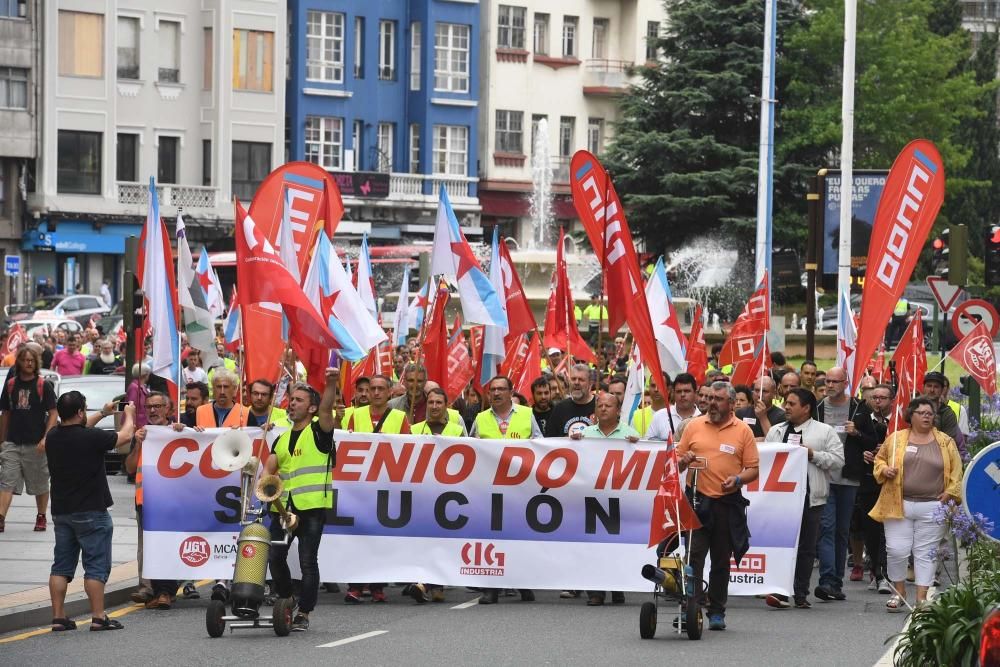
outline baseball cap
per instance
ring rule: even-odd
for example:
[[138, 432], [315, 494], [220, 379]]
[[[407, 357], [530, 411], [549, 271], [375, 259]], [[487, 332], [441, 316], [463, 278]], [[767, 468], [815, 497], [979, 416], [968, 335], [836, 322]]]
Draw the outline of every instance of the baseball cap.
[[932, 371], [925, 374], [924, 380], [924, 384], [931, 382], [935, 382], [943, 386], [946, 384], [946, 379], [943, 373]]

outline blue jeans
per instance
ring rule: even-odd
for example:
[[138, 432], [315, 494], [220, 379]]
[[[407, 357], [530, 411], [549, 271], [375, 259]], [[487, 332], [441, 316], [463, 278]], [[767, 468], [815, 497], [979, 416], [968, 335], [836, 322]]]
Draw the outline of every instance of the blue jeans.
[[840, 591], [843, 585], [849, 541], [849, 533], [854, 504], [858, 487], [831, 483], [829, 487], [829, 493], [822, 517], [818, 550], [820, 565], [819, 585], [833, 591]]
[[82, 552], [84, 578], [106, 583], [110, 574], [112, 562], [112, 548], [113, 522], [108, 510], [102, 511], [87, 511], [53, 515], [55, 538], [54, 559], [50, 574], [63, 577], [72, 582]]

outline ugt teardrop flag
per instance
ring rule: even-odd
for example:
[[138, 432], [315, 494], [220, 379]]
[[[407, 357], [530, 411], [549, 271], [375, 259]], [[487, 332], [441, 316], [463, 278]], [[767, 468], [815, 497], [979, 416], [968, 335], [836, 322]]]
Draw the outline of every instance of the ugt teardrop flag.
[[855, 392], [866, 365], [882, 339], [895, 305], [910, 278], [921, 251], [942, 204], [945, 190], [945, 172], [942, 160], [934, 144], [928, 140], [918, 139], [909, 143], [897, 157], [887, 177], [874, 220], [869, 249], [865, 284], [862, 298], [861, 321], [851, 378], [851, 395]]

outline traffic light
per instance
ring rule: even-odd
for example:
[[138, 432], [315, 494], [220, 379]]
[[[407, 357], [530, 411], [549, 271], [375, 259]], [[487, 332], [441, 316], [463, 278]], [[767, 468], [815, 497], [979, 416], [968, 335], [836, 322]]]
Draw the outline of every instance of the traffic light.
[[944, 277], [948, 277], [949, 243], [950, 231], [947, 227], [941, 233], [932, 243], [933, 250], [932, 267], [932, 273], [938, 276]]
[[985, 242], [985, 285], [988, 287], [1000, 285], [1000, 225], [994, 225], [988, 230]]
[[949, 229], [948, 268], [947, 276], [949, 284], [961, 287], [965, 287], [967, 283], [968, 269], [968, 228], [964, 225], [951, 225]]

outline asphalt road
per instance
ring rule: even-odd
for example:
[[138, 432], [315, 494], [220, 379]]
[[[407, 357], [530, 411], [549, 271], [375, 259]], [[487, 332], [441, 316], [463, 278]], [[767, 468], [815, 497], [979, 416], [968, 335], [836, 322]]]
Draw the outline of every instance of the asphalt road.
[[259, 665], [318, 665], [340, 660], [349, 664], [404, 665], [440, 663], [505, 665], [526, 664], [655, 664], [685, 660], [694, 665], [754, 665], [867, 666], [875, 664], [886, 651], [885, 640], [902, 628], [906, 615], [885, 613], [885, 597], [868, 591], [859, 583], [847, 586], [847, 602], [815, 603], [811, 610], [772, 610], [755, 598], [730, 598], [726, 632], [706, 632], [698, 642], [672, 634], [666, 608], [661, 608], [657, 636], [643, 641], [638, 634], [639, 607], [650, 595], [627, 593], [625, 605], [589, 608], [582, 599], [561, 600], [556, 591], [538, 592], [536, 603], [521, 603], [519, 597], [501, 597], [498, 606], [465, 605], [477, 596], [463, 588], [449, 588], [446, 603], [417, 606], [396, 587], [388, 589], [390, 604], [346, 606], [340, 594], [320, 593], [320, 604], [311, 616], [311, 630], [278, 639], [271, 630], [239, 630], [215, 640], [207, 637], [204, 618], [209, 589], [202, 587], [202, 600], [180, 601], [169, 611], [151, 611], [129, 606], [114, 611], [126, 629], [107, 633], [90, 633], [85, 619], [76, 619], [81, 627], [74, 632], [9, 635], [0, 639], [0, 662], [6, 664], [94, 665], [135, 663], [166, 664], [233, 665], [240, 657]]

